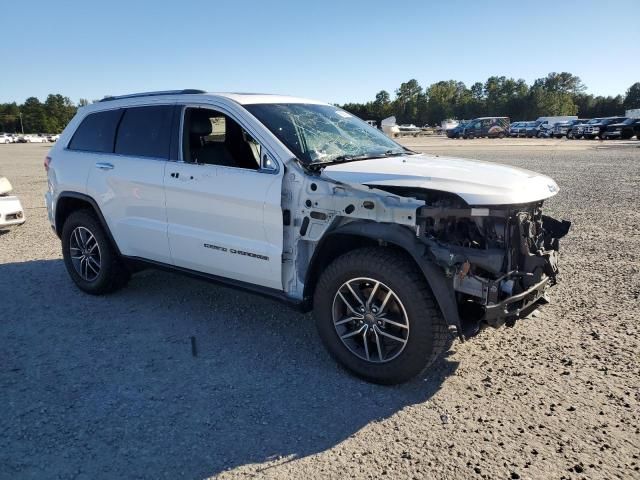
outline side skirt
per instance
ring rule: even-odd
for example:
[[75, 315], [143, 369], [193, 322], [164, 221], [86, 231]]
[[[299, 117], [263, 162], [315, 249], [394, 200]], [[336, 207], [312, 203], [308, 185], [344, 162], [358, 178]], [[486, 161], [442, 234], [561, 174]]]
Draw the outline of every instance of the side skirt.
[[133, 267], [133, 271], [138, 271], [148, 268], [152, 268], [172, 272], [176, 272], [194, 278], [226, 286], [245, 291], [282, 302], [296, 310], [304, 312], [308, 311], [308, 302], [290, 297], [280, 290], [259, 286], [253, 284], [193, 270], [137, 257], [122, 256], [121, 258], [130, 266]]

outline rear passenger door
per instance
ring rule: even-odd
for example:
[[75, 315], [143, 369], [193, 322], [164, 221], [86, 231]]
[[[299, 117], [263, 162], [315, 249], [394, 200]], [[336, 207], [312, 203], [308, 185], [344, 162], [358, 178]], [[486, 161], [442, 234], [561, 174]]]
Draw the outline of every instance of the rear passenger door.
[[150, 105], [120, 109], [110, 151], [90, 154], [90, 161], [94, 163], [88, 178], [87, 189], [89, 195], [96, 200], [122, 254], [131, 257], [137, 257], [169, 264], [171, 260], [167, 234], [167, 227], [163, 179], [167, 162], [171, 155], [171, 149], [177, 147], [177, 128], [173, 125], [175, 105]]

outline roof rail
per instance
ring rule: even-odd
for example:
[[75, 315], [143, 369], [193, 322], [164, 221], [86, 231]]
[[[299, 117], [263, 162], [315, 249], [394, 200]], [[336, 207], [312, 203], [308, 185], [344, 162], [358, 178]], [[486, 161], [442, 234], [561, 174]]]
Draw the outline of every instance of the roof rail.
[[106, 96], [99, 101], [102, 102], [116, 100], [121, 99], [134, 98], [152, 96], [172, 95], [183, 94], [203, 94], [207, 92], [199, 89], [183, 89], [181, 90], [174, 90], [158, 91], [138, 93], [118, 96]]

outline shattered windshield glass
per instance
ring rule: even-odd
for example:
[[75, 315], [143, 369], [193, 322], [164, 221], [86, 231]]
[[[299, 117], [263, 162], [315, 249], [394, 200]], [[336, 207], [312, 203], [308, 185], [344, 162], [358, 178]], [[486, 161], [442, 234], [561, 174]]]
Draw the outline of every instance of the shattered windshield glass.
[[255, 104], [244, 106], [255, 116], [305, 164], [320, 164], [341, 161], [348, 161], [382, 157], [407, 153], [405, 149], [365, 122], [340, 108], [328, 105], [306, 104]]

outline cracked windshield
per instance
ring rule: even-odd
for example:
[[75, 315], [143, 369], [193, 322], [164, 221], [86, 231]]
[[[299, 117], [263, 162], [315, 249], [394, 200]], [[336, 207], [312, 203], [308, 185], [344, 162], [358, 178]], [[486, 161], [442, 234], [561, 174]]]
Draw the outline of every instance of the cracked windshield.
[[245, 107], [273, 132], [303, 163], [316, 164], [376, 158], [407, 153], [405, 149], [368, 124], [342, 109], [328, 105], [304, 104], [253, 104]]

